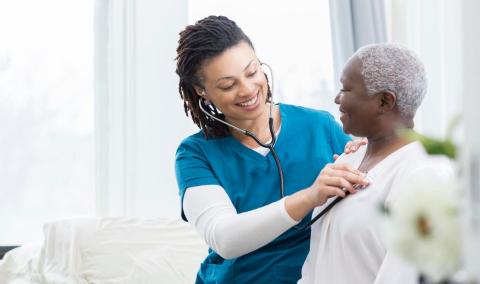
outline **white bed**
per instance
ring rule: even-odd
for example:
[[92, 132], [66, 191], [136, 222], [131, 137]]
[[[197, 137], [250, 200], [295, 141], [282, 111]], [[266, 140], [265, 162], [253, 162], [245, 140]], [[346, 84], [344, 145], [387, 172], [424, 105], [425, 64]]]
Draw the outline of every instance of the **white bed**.
[[177, 219], [102, 218], [74, 218], [49, 223], [44, 226], [44, 243], [25, 245], [8, 252], [0, 263], [0, 283], [18, 284], [47, 283], [51, 284], [80, 283], [112, 284], [117, 283], [166, 283], [170, 284], [181, 283], [194, 283], [196, 273], [202, 260], [207, 255], [207, 247], [203, 241], [189, 224]]

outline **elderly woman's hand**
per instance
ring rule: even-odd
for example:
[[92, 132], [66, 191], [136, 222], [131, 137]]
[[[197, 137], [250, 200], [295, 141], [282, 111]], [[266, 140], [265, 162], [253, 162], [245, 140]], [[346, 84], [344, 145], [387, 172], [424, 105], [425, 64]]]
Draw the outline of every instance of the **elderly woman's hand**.
[[361, 138], [356, 140], [350, 141], [345, 145], [344, 152], [347, 154], [356, 152], [362, 145], [367, 145], [368, 143], [368, 139], [366, 138]]
[[[361, 138], [359, 139], [347, 142], [344, 148], [344, 153], [347, 154], [354, 153], [363, 145], [367, 145], [368, 143], [368, 139], [366, 138]], [[334, 154], [333, 159], [334, 157], [334, 162], [340, 156], [336, 154]]]

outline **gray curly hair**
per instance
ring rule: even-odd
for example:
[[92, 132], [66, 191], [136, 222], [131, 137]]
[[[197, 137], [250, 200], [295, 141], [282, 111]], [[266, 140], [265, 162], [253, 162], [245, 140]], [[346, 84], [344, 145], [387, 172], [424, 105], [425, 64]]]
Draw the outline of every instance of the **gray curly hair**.
[[425, 95], [427, 87], [427, 81], [425, 69], [423, 64], [420, 60], [412, 51], [405, 47], [397, 44], [374, 44], [365, 46], [359, 49], [354, 55], [358, 57], [362, 63], [362, 72], [368, 95], [373, 95], [383, 91], [389, 91], [396, 94], [396, 103], [399, 111], [402, 116], [413, 117], [417, 109], [421, 103]]

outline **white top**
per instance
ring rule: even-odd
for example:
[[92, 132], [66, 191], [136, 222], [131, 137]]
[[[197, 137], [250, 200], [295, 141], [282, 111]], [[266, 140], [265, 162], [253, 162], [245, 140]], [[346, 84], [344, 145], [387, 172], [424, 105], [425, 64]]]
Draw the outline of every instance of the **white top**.
[[217, 185], [204, 185], [190, 188], [186, 191], [183, 202], [183, 206], [185, 215], [191, 224], [196, 228], [210, 248], [226, 259], [235, 258], [253, 251], [267, 244], [295, 225], [299, 223], [290, 217], [285, 207], [285, 198], [257, 209], [238, 214], [228, 195], [222, 187]]
[[[372, 181], [367, 188], [347, 197], [330, 210], [325, 216], [312, 225], [310, 251], [302, 269], [302, 279], [297, 283], [356, 284], [370, 284], [374, 283], [397, 284], [417, 283], [418, 275], [414, 268], [405, 263], [387, 250], [382, 230], [383, 222], [380, 210], [382, 204], [388, 207], [394, 202], [405, 187], [403, 183], [415, 174], [429, 174], [432, 178], [443, 179], [452, 176], [453, 170], [447, 158], [428, 156], [420, 143], [413, 142], [395, 151], [371, 169], [368, 175]], [[335, 163], [346, 163], [358, 168], [366, 152], [366, 147], [362, 146], [356, 153], [340, 156]], [[313, 216], [317, 215], [328, 203], [314, 210]]]
[[[271, 149], [260, 146], [258, 146], [258, 147], [251, 149], [253, 150], [260, 154], [264, 156], [267, 156]], [[281, 123], [276, 133], [275, 134], [276, 137], [278, 137], [281, 130]], [[267, 144], [271, 142], [271, 139], [264, 143], [266, 143]]]

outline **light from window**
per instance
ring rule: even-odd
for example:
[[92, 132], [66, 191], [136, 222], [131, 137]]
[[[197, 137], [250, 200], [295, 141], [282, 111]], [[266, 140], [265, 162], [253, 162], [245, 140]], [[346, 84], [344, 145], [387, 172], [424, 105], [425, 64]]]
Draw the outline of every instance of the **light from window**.
[[291, 1], [275, 1], [271, 0], [259, 1], [250, 0], [238, 1], [204, 0], [200, 1], [189, 0], [189, 23], [192, 24], [196, 21], [210, 15], [224, 15], [235, 21], [250, 38], [254, 45], [259, 59], [267, 63], [273, 68], [275, 83], [275, 101], [295, 104], [327, 110], [335, 114], [338, 108], [334, 103], [333, 64], [328, 0], [308, 0], [299, 2]]
[[0, 208], [0, 244], [19, 244], [42, 239], [41, 224], [48, 220], [70, 216], [93, 214], [95, 209], [94, 188], [93, 90], [93, 2], [68, 0], [18, 0], [0, 2]]

